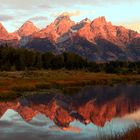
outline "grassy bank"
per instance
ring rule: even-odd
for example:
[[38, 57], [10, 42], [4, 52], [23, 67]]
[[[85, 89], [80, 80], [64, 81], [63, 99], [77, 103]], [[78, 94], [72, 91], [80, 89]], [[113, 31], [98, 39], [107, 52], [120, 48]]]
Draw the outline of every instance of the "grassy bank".
[[117, 134], [114, 136], [105, 136], [102, 138], [100, 139], [103, 140], [140, 140], [140, 127], [134, 127], [128, 130], [129, 131], [122, 133], [124, 134]]
[[109, 85], [125, 83], [140, 83], [140, 75], [137, 74], [135, 75], [130, 74], [126, 75], [118, 74], [120, 75], [115, 74], [95, 73], [83, 71], [75, 71], [61, 70], [57, 70], [53, 71], [51, 70], [43, 71], [45, 70], [41, 71], [28, 71], [16, 72], [18, 71], [10, 72], [0, 72], [0, 98], [6, 98], [12, 96], [10, 97], [20, 96], [20, 94], [18, 93], [25, 91], [37, 91], [43, 89], [48, 89], [53, 88], [64, 89], [64, 87], [68, 87], [68, 88], [81, 86], [88, 85], [105, 85], [105, 84]]

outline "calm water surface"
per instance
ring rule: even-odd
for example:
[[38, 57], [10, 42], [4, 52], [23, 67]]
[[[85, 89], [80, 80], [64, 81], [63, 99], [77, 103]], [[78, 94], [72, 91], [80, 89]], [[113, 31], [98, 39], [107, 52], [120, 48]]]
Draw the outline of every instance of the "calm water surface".
[[0, 101], [0, 140], [47, 140], [45, 139], [52, 140], [90, 140], [95, 140], [104, 135], [113, 134], [117, 132], [121, 132], [125, 131], [132, 126], [140, 123], [140, 85], [119, 85], [117, 86], [88, 86], [81, 88], [78, 92], [77, 90], [73, 91], [74, 93], [69, 92], [69, 94], [65, 94], [58, 90], [53, 90], [41, 92], [37, 94], [25, 93], [27, 95], [21, 98], [12, 101]]

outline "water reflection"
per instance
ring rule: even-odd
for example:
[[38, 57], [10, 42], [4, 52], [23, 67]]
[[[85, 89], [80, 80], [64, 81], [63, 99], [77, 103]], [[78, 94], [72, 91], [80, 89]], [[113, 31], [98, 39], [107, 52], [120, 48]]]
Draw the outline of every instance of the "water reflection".
[[[28, 94], [28, 96], [23, 97], [14, 101], [0, 102], [0, 132], [5, 140], [7, 136], [6, 134], [5, 138], [3, 134], [13, 132], [16, 130], [21, 136], [24, 133], [30, 133], [30, 139], [35, 139], [34, 135], [37, 135], [41, 140], [41, 137], [55, 139], [59, 137], [64, 138], [67, 136], [67, 138], [73, 139], [77, 138], [81, 139], [87, 137], [90, 139], [90, 137], [94, 138], [98, 136], [97, 135], [99, 128], [108, 133], [110, 132], [110, 129], [115, 132], [116, 131], [120, 131], [128, 128], [136, 122], [140, 122], [140, 85], [123, 85], [119, 86], [88, 86], [81, 89], [78, 93], [74, 94], [69, 94], [65, 95], [59, 91], [51, 91], [51, 94], [40, 93], [32, 95]], [[35, 132], [37, 133], [32, 136], [31, 134]], [[82, 135], [78, 135], [79, 132]]]

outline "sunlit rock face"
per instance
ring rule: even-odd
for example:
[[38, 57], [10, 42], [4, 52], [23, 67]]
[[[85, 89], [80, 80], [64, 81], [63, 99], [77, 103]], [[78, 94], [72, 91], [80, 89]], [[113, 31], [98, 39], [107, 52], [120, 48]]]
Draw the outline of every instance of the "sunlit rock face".
[[75, 25], [76, 24], [72, 21], [71, 20], [69, 17], [70, 16], [60, 15], [54, 22], [54, 26], [56, 30], [56, 31], [60, 36], [64, 34], [69, 31], [71, 27]]
[[28, 21], [24, 23], [16, 32], [19, 36], [23, 37], [24, 35], [24, 37], [27, 36], [31, 35], [36, 32], [40, 30], [30, 21]]
[[[38, 50], [42, 51], [44, 46], [44, 51], [51, 51], [57, 53], [68, 52], [72, 52], [84, 57], [88, 58], [89, 60], [100, 61], [106, 61], [123, 60], [135, 61], [140, 59], [139, 55], [139, 39], [140, 41], [139, 35], [137, 32], [127, 29], [121, 26], [116, 26], [111, 24], [113, 23], [106, 21], [105, 17], [101, 17], [97, 18], [92, 21], [88, 20], [90, 19], [85, 19], [78, 23], [73, 23], [68, 16], [59, 16], [56, 20], [44, 29], [34, 34], [33, 35], [33, 39], [30, 43], [26, 45], [26, 47], [30, 46], [33, 50], [34, 47], [36, 50], [36, 44], [43, 46], [41, 47], [43, 48], [38, 48]], [[45, 44], [43, 39], [42, 41], [42, 38], [51, 42], [46, 45]], [[51, 45], [53, 49], [55, 45], [55, 49], [51, 50]]]
[[100, 17], [95, 19], [91, 21], [86, 18], [80, 22], [76, 23], [70, 19], [69, 15], [64, 15], [62, 14], [55, 19], [51, 24], [40, 30], [30, 21], [25, 22], [16, 32], [9, 34], [4, 27], [0, 24], [0, 42], [2, 43], [6, 41], [10, 41], [15, 40], [19, 42], [14, 46], [22, 47], [43, 52], [52, 52], [58, 54], [65, 52], [72, 52], [77, 54], [90, 60], [103, 62], [110, 61], [120, 60], [121, 61], [136, 61], [140, 60], [140, 34], [135, 31], [127, 29], [121, 26], [112, 25], [112, 23], [107, 21], [105, 17]]
[[18, 47], [18, 45], [20, 37], [15, 33], [8, 33], [8, 32], [2, 24], [0, 22], [0, 45], [5, 45], [6, 44], [13, 47]]
[[17, 34], [20, 38], [19, 43], [19, 47], [23, 47], [30, 41], [31, 37], [32, 34], [37, 32], [40, 30], [34, 25], [35, 24], [30, 21], [26, 21], [18, 30], [13, 33]]
[[8, 32], [7, 31], [0, 22], [0, 37], [1, 39], [7, 36], [8, 36]]
[[9, 109], [17, 110], [17, 108], [21, 105], [17, 102], [0, 102], [0, 119], [2, 117], [5, 112]]
[[33, 38], [47, 38], [54, 42], [55, 43], [57, 42], [58, 38], [59, 38], [69, 31], [71, 27], [75, 24], [74, 22], [70, 20], [69, 16], [60, 15], [55, 21], [45, 28], [34, 34], [33, 33]]
[[22, 98], [15, 101], [0, 102], [0, 116], [1, 118], [8, 109], [12, 109], [19, 113], [19, 114], [25, 121], [30, 122], [33, 118], [39, 114], [42, 114], [51, 119], [57, 126], [61, 128], [65, 128], [69, 127], [70, 123], [76, 120], [82, 123], [83, 124], [87, 125], [91, 123], [100, 127], [104, 127], [106, 123], [110, 121], [115, 118], [124, 117], [131, 118], [135, 116], [133, 115], [128, 115], [131, 114], [135, 114], [140, 108], [140, 97], [137, 87], [135, 90], [131, 87], [124, 87], [125, 91], [116, 87], [110, 87], [108, 90], [105, 86], [101, 89], [98, 87], [92, 88], [94, 87], [85, 87], [78, 93], [72, 96], [65, 96], [64, 94], [60, 93], [50, 95], [44, 94], [39, 94], [31, 96], [27, 96], [26, 98]]
[[111, 22], [107, 22], [105, 18], [106, 17], [100, 17], [96, 19], [95, 19], [89, 24], [83, 28], [79, 31], [79, 35], [85, 38], [89, 41], [96, 43], [96, 40], [101, 39], [105, 39], [121, 47], [128, 45], [132, 40], [138, 33], [127, 29], [123, 27], [119, 26], [113, 26]]
[[19, 36], [17, 34], [13, 33], [8, 33], [8, 32], [2, 24], [0, 22], [0, 40], [6, 41], [19, 40]]

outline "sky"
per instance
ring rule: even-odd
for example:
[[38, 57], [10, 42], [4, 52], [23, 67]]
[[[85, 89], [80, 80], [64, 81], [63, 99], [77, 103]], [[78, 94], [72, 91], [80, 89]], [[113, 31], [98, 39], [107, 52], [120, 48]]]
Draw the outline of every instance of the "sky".
[[37, 27], [41, 28], [45, 27], [49, 24], [54, 21], [56, 17], [65, 12], [70, 15], [71, 19], [77, 22], [85, 18], [90, 18], [88, 19], [92, 20], [100, 16], [105, 16], [107, 20], [112, 22], [115, 25], [122, 25], [126, 27], [137, 31], [140, 32], [140, 0], [0, 0], [0, 21], [6, 28], [9, 32], [12, 32], [18, 29], [25, 21], [30, 20], [34, 22]]

